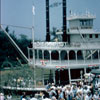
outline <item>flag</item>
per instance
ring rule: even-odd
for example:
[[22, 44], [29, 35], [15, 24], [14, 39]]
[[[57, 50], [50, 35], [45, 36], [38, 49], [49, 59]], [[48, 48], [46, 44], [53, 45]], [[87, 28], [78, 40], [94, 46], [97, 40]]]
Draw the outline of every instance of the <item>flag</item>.
[[32, 8], [32, 12], [34, 16], [35, 14], [35, 6], [33, 5]]

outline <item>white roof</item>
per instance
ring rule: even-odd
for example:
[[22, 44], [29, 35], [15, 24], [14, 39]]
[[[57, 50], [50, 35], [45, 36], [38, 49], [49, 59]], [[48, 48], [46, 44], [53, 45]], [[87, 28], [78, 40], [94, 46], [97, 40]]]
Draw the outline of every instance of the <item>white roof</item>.
[[[70, 29], [70, 31], [66, 33], [71, 34], [81, 34], [79, 33], [84, 34], [100, 34], [100, 32], [98, 32], [92, 29], [78, 29], [80, 30], [76, 29], [72, 29], [74, 30]], [[63, 32], [56, 32], [57, 35], [59, 35], [63, 34]]]
[[70, 21], [70, 20], [83, 19], [95, 19], [97, 17], [93, 15], [92, 16], [89, 12], [88, 14], [82, 15], [75, 15], [77, 14], [69, 15], [71, 16], [67, 19]]

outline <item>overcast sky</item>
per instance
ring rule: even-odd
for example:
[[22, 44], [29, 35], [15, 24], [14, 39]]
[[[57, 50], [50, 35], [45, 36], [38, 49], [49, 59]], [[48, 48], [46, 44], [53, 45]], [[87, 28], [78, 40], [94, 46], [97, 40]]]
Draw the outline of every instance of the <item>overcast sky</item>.
[[[32, 27], [32, 6], [34, 3], [35, 9], [34, 23], [35, 31], [35, 39], [45, 40], [46, 31], [45, 12], [45, 0], [1, 0], [1, 22], [2, 24], [15, 25], [19, 26]], [[91, 13], [96, 15], [95, 23], [95, 29], [100, 29], [100, 0], [67, 0], [67, 12], [69, 16], [69, 11], [72, 10], [72, 12], [81, 14], [86, 12], [86, 10], [90, 11]], [[52, 30], [52, 27], [57, 27], [58, 29], [62, 27], [62, 5], [57, 6], [59, 7], [50, 8], [50, 27]], [[30, 38], [31, 36], [31, 31], [27, 31], [27, 29], [10, 28], [12, 29], [10, 30], [15, 30], [15, 34], [18, 35], [20, 33], [22, 33], [28, 35]], [[50, 0], [50, 5], [54, 3], [55, 2], [62, 2], [62, 0]]]

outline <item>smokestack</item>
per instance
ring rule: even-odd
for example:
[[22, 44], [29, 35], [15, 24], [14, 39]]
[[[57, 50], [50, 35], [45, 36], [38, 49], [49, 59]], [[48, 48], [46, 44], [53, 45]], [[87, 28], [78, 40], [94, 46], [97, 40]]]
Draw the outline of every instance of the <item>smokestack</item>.
[[50, 30], [49, 17], [49, 0], [46, 0], [46, 41], [48, 41], [49, 43], [50, 39]]
[[66, 0], [62, 0], [63, 8], [63, 31], [62, 40], [63, 42], [67, 42], [67, 36], [66, 25], [67, 27], [66, 18]]

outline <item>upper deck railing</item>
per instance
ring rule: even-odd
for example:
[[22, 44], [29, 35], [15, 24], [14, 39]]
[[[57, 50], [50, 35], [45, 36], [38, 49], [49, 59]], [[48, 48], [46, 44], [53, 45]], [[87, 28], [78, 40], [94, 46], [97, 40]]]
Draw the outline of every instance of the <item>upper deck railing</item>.
[[34, 48], [37, 49], [65, 49], [63, 48], [68, 49], [100, 49], [100, 42], [99, 41], [97, 42], [92, 42], [78, 43], [72, 43], [68, 44], [67, 42], [35, 42], [34, 44]]

